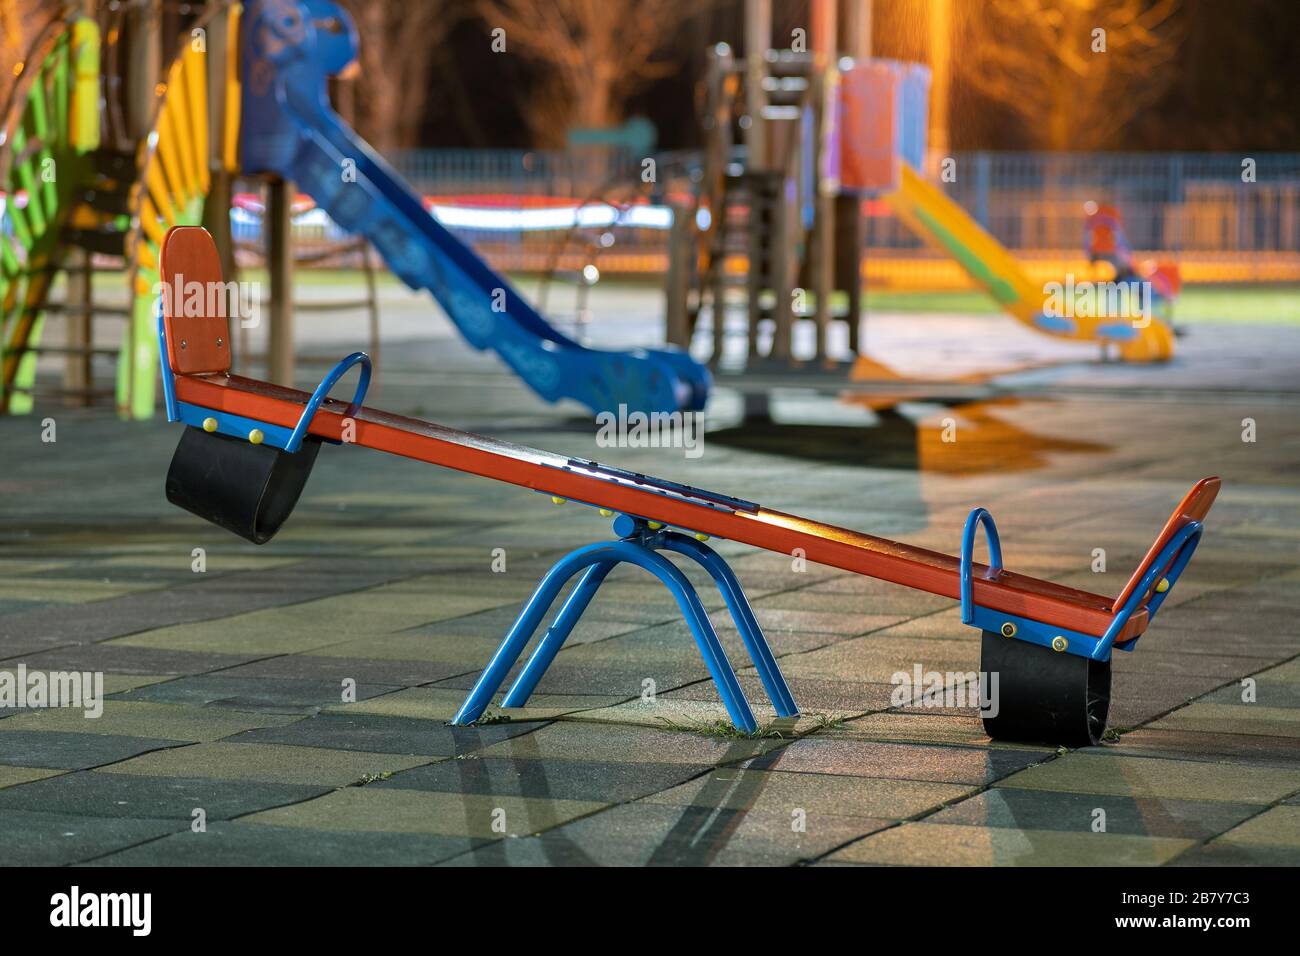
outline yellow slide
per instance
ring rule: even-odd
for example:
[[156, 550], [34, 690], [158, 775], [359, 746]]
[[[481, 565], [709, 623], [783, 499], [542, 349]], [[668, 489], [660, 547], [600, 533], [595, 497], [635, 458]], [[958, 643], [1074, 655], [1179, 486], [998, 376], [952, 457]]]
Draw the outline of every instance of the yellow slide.
[[1164, 361], [1172, 357], [1174, 341], [1173, 331], [1147, 308], [1136, 315], [1129, 311], [1130, 296], [1125, 290], [1095, 288], [1103, 284], [1074, 280], [1040, 286], [1031, 280], [1008, 251], [960, 207], [904, 162], [900, 189], [885, 197], [898, 217], [936, 249], [952, 257], [1007, 313], [1040, 332], [1064, 338], [1115, 344], [1123, 360], [1138, 362]]

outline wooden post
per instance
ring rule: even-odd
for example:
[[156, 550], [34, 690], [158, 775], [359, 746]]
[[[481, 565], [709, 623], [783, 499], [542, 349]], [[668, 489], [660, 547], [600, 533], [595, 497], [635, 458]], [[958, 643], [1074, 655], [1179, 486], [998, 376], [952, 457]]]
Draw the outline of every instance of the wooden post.
[[[863, 283], [861, 268], [865, 239], [860, 198], [853, 195], [840, 195], [836, 201], [836, 257], [839, 263], [839, 283], [846, 286], [848, 294], [848, 308], [845, 318], [848, 327], [849, 347], [854, 354], [859, 353], [861, 346], [862, 299]], [[873, 0], [841, 0], [839, 24], [839, 53], [856, 61], [863, 61], [871, 58]]]
[[93, 402], [93, 325], [92, 321], [93, 299], [91, 264], [91, 254], [85, 250], [70, 247], [64, 257], [63, 263], [67, 283], [64, 307], [64, 318], [66, 346], [64, 376], [64, 404], [75, 407], [90, 406]]
[[868, 59], [871, 55], [871, 49], [873, 0], [841, 0], [839, 23], [840, 40], [839, 49], [840, 54], [856, 60]]
[[236, 276], [232, 233], [230, 223], [230, 208], [233, 195], [233, 176], [224, 168], [223, 147], [226, 138], [227, 96], [227, 66], [230, 40], [227, 15], [216, 15], [206, 25], [206, 43], [207, 87], [209, 95], [209, 154], [206, 159], [210, 172], [210, 186], [204, 209], [203, 224], [212, 236], [217, 247], [226, 280], [233, 281]]
[[268, 186], [268, 200], [264, 225], [268, 230], [267, 260], [270, 285], [270, 309], [267, 351], [267, 377], [274, 383], [290, 387], [294, 386], [294, 340], [293, 273], [294, 262], [291, 233], [291, 210], [295, 189], [292, 183], [279, 177], [273, 177]]
[[794, 226], [799, 222], [798, 198], [793, 190], [787, 189], [789, 180], [798, 181], [799, 150], [792, 148], [789, 152], [794, 169], [784, 171], [775, 180], [776, 194], [773, 200], [773, 219], [772, 228], [765, 238], [769, 246], [771, 287], [774, 297], [773, 318], [774, 330], [768, 357], [781, 362], [788, 362], [792, 356], [793, 316], [793, 296], [798, 270], [793, 247]]
[[828, 115], [832, 104], [837, 44], [836, 0], [813, 0], [812, 21], [813, 68], [811, 76], [815, 120], [814, 125], [813, 177], [815, 196], [814, 234], [810, 244], [811, 272], [816, 300], [815, 322], [816, 328], [815, 361], [826, 361], [828, 332], [830, 323], [834, 257], [832, 252], [835, 239], [835, 192], [838, 184], [824, 180], [829, 129], [834, 118]]
[[749, 264], [747, 284], [748, 358], [758, 359], [758, 329], [761, 316], [760, 299], [763, 289], [761, 262], [770, 258], [764, 251], [771, 249], [772, 237], [764, 234], [760, 217], [754, 213], [766, 203], [756, 195], [764, 180], [760, 173], [767, 169], [770, 158], [765, 113], [767, 98], [764, 82], [767, 76], [767, 55], [771, 45], [772, 17], [771, 0], [745, 0], [744, 17], [745, 75], [745, 116], [750, 120], [743, 137], [746, 148], [746, 169], [750, 174], [750, 217], [747, 240]]
[[[747, 178], [749, 193], [749, 208], [746, 240], [748, 264], [746, 280], [747, 324], [747, 355], [750, 360], [759, 358], [758, 334], [761, 317], [761, 296], [765, 287], [764, 262], [771, 262], [768, 254], [773, 247], [775, 226], [775, 204], [769, 201], [766, 177], [752, 172]], [[764, 222], [765, 214], [771, 217], [771, 223]]]
[[860, 348], [860, 327], [863, 280], [861, 270], [864, 243], [863, 224], [860, 198], [855, 195], [840, 195], [835, 198], [835, 284], [847, 292], [848, 304], [845, 320], [848, 328], [848, 347], [856, 355]]
[[130, 6], [126, 20], [128, 35], [128, 57], [126, 111], [127, 131], [131, 138], [138, 141], [149, 135], [152, 130], [153, 111], [161, 69], [160, 0], [151, 1]]
[[767, 54], [771, 45], [772, 13], [771, 0], [746, 0], [744, 11], [744, 36], [746, 65], [745, 84], [745, 106], [750, 125], [744, 132], [744, 139], [747, 149], [747, 166], [752, 172], [766, 168], [768, 162], [766, 128], [763, 110], [768, 98], [763, 86], [767, 75]]
[[667, 343], [685, 348], [689, 347], [691, 338], [687, 316], [687, 300], [690, 283], [690, 266], [689, 257], [694, 253], [693, 230], [690, 220], [690, 207], [684, 204], [673, 204], [673, 221], [669, 235], [668, 253], [669, 257], [666, 296], [666, 323], [665, 338]]
[[[728, 232], [727, 219], [729, 212], [728, 179], [724, 178], [716, 195], [715, 205], [711, 210], [713, 217], [709, 263], [710, 295], [713, 329], [711, 350], [709, 359], [710, 365], [716, 365], [723, 357], [726, 342], [727, 290], [729, 282], [726, 269]], [[703, 297], [704, 290], [701, 285], [698, 296]]]

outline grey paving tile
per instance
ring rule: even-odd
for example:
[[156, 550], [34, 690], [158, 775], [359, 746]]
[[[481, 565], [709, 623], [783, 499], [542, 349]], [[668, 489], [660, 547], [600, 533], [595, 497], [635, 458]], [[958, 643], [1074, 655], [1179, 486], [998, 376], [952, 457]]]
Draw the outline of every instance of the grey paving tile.
[[1190, 840], [1105, 833], [1079, 833], [1048, 830], [989, 829], [922, 822], [906, 824], [871, 835], [833, 854], [828, 860], [888, 865], [933, 866], [1160, 866], [1194, 845]]
[[617, 806], [531, 838], [493, 842], [447, 861], [450, 866], [641, 866], [674, 867], [714, 865], [784, 866], [815, 858], [847, 842], [891, 824], [887, 821], [860, 817], [822, 817], [798, 831], [790, 815], [739, 810], [657, 806], [637, 803]]
[[96, 861], [95, 866], [165, 867], [186, 866], [269, 866], [309, 867], [330, 866], [421, 866], [433, 864], [462, 853], [482, 841], [467, 838], [425, 834], [310, 830], [232, 822], [214, 822], [205, 833], [180, 832], [159, 840], [114, 853]]
[[1249, 734], [1217, 733], [1146, 727], [1123, 733], [1119, 740], [1106, 748], [1117, 753], [1217, 762], [1227, 759], [1239, 764], [1257, 764], [1300, 769], [1300, 742], [1291, 737], [1271, 737]]
[[36, 633], [47, 646], [69, 643], [89, 643], [181, 623], [217, 619], [252, 610], [303, 601], [380, 584], [409, 573], [408, 566], [395, 561], [371, 560], [362, 564], [342, 558], [317, 558], [291, 565], [208, 578], [197, 574], [193, 582], [165, 591], [146, 591], [86, 604], [60, 605], [0, 617], [0, 642], [22, 639]]
[[[640, 696], [647, 680], [653, 680], [659, 694], [681, 686], [709, 680], [708, 670], [697, 655], [688, 663], [644, 662], [637, 667], [618, 662], [571, 665], [565, 661], [563, 652], [548, 669], [536, 689], [539, 693], [563, 695], [607, 695], [631, 698]], [[482, 664], [471, 672], [439, 682], [438, 686], [469, 690], [477, 681]], [[522, 661], [502, 685], [503, 692], [522, 665]]]
[[[343, 681], [318, 680], [297, 678], [260, 678], [222, 674], [187, 677], [145, 686], [112, 696], [116, 699], [175, 703], [212, 704], [230, 709], [287, 713], [312, 712], [321, 708], [340, 704], [343, 692]], [[359, 701], [399, 690], [401, 685], [387, 684], [354, 683], [355, 699]]]
[[462, 759], [444, 761], [397, 774], [370, 786], [454, 792], [592, 801], [624, 802], [675, 786], [711, 769], [711, 765], [682, 763], [630, 762], [601, 762], [597, 761], [484, 758], [471, 754]]
[[482, 750], [509, 738], [531, 733], [545, 726], [544, 722], [509, 721], [470, 727], [453, 727], [438, 721], [364, 714], [354, 715], [320, 714], [286, 726], [252, 730], [227, 739], [234, 743], [277, 744], [378, 753], [407, 754], [448, 757]]
[[739, 763], [786, 743], [770, 739], [721, 739], [697, 734], [622, 725], [599, 724], [565, 720], [556, 722], [536, 732], [499, 742], [483, 750], [480, 756], [519, 759], [563, 760], [640, 763], [643, 754], [653, 754], [656, 762], [717, 765]]
[[450, 661], [381, 660], [344, 657], [327, 657], [308, 654], [290, 654], [241, 664], [222, 670], [222, 676], [234, 678], [274, 678], [336, 683], [348, 677], [360, 683], [384, 685], [416, 686], [441, 680], [473, 671], [473, 675], [464, 677], [466, 689], [472, 686], [478, 672], [476, 668]]
[[312, 798], [332, 788], [286, 784], [204, 778], [158, 777], [84, 771], [56, 776], [0, 790], [0, 812], [6, 813], [13, 809], [63, 814], [73, 817], [109, 817], [193, 820], [194, 809], [202, 809], [208, 820], [219, 820]]
[[246, 662], [250, 657], [239, 655], [136, 647], [109, 642], [80, 646], [70, 646], [28, 655], [23, 658], [29, 670], [90, 671], [153, 676], [195, 674], [216, 670], [222, 670]]
[[814, 736], [794, 741], [787, 746], [746, 763], [747, 768], [833, 775], [935, 781], [949, 783], [987, 784], [1046, 758], [1042, 752], [1010, 749], [984, 749], [896, 744], [855, 740], [838, 740]]
[[1208, 845], [1193, 847], [1171, 861], [1169, 865], [1192, 867], [1280, 867], [1293, 868], [1300, 866], [1300, 848], [1289, 846], [1266, 846], [1223, 843], [1215, 842]]
[[97, 856], [163, 836], [189, 825], [176, 820], [163, 820], [87, 817], [71, 817], [61, 814], [7, 808], [0, 816], [0, 866], [59, 866], [91, 859]]
[[91, 768], [124, 760], [144, 753], [178, 746], [177, 741], [141, 737], [55, 731], [29, 731], [25, 730], [5, 731], [0, 728], [0, 763], [22, 766], [74, 770]]
[[[1029, 830], [1051, 830], [1086, 833], [1100, 832], [1146, 836], [1206, 840], [1225, 831], [1260, 811], [1257, 805], [1227, 802], [1132, 797], [1064, 792], [1021, 790], [995, 787], [942, 809], [922, 822]], [[1101, 823], [1105, 831], [1093, 829]]]

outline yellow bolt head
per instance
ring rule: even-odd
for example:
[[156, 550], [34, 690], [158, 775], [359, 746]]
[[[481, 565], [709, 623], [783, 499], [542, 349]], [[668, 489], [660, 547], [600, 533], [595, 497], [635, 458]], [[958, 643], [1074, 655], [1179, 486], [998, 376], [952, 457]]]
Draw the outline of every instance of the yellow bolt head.
[[249, 432], [248, 439], [251, 444], [257, 445], [262, 443], [265, 437], [263, 431], [260, 429], [254, 428]]
[[706, 534], [702, 533], [695, 533], [695, 539], [702, 542], [708, 541], [710, 536]]
[[1168, 591], [1171, 585], [1168, 579], [1162, 577], [1155, 588], [1156, 592], [1161, 593]]
[[1001, 634], [1006, 637], [1013, 637], [1017, 634], [1018, 630], [1017, 626], [1012, 622], [1005, 622], [1001, 628]]
[[613, 512], [609, 509], [599, 508], [599, 514], [603, 517], [607, 518], [612, 516]]
[[664, 527], [663, 523], [658, 522], [654, 521], [648, 521], [647, 526], [652, 530], [658, 530]]
[[216, 419], [212, 417], [208, 417], [203, 420], [202, 426], [204, 431], [210, 433], [216, 431], [218, 426], [218, 423]]
[[552, 503], [556, 505], [562, 505], [567, 501], [563, 497], [557, 496], [552, 496], [551, 499]]
[[1064, 652], [1068, 646], [1068, 641], [1063, 636], [1059, 636], [1054, 637], [1051, 644], [1053, 650], [1059, 652]]

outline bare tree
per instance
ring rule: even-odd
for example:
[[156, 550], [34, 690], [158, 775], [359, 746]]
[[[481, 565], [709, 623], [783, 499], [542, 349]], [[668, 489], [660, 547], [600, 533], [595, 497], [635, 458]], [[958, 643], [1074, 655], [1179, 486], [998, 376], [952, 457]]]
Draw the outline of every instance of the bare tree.
[[547, 75], [531, 93], [527, 110], [535, 141], [544, 146], [560, 146], [569, 128], [610, 126], [622, 119], [627, 99], [653, 80], [672, 73], [676, 63], [660, 57], [665, 42], [679, 29], [683, 19], [705, 9], [712, 0], [478, 0], [477, 8], [490, 30], [503, 30], [506, 52], [515, 52], [547, 68]]
[[461, 13], [455, 0], [421, 0], [409, 3], [393, 3], [380, 0], [342, 0], [355, 20], [360, 40], [359, 73], [352, 81], [356, 86], [350, 99], [353, 125], [380, 152], [417, 145], [432, 82], [432, 67], [441, 44]]
[[1176, 54], [1182, 31], [1174, 15], [1180, 0], [989, 0], [978, 8], [969, 8], [965, 23], [958, 27], [953, 49], [955, 71], [981, 94], [1018, 114], [1036, 145], [1055, 150], [1085, 150], [1113, 146], [1126, 123], [1161, 96], [1176, 72], [1167, 68]]
[[27, 54], [29, 45], [43, 26], [58, 13], [57, 5], [50, 3], [46, 0], [0, 0], [0, 105], [5, 103], [16, 81], [15, 70], [20, 60]]

